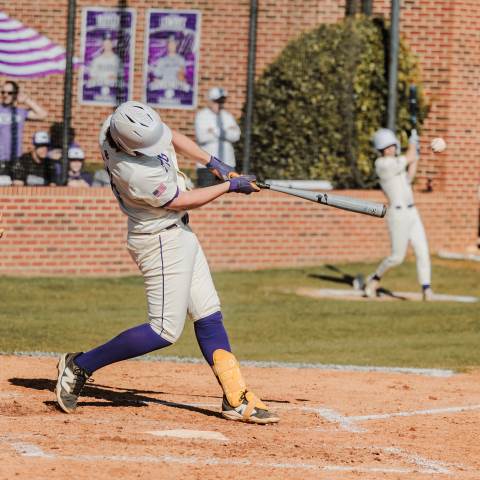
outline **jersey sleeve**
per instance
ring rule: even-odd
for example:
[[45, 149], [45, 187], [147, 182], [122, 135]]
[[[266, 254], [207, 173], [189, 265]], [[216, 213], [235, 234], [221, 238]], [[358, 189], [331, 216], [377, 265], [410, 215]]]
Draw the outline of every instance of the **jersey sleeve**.
[[179, 194], [179, 189], [177, 183], [173, 181], [163, 169], [151, 169], [151, 171], [146, 174], [136, 175], [134, 179], [130, 181], [129, 188], [133, 197], [137, 199], [141, 200], [154, 207], [167, 207]]
[[375, 165], [376, 172], [378, 177], [382, 180], [387, 180], [405, 171], [407, 165], [407, 161], [406, 157], [402, 155], [398, 157], [382, 157], [376, 160]]

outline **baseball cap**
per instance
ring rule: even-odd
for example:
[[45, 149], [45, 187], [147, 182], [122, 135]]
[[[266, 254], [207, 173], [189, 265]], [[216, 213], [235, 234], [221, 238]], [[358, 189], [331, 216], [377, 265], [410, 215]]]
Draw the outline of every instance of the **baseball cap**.
[[85, 159], [85, 155], [83, 151], [80, 147], [76, 146], [70, 146], [68, 150], [68, 159], [71, 160], [79, 160], [83, 161]]
[[212, 101], [217, 101], [222, 98], [226, 98], [228, 96], [228, 92], [224, 89], [220, 87], [214, 87], [209, 90], [208, 97], [208, 99]]
[[33, 145], [38, 147], [39, 146], [45, 146], [50, 144], [50, 138], [48, 132], [44, 131], [38, 131], [34, 133], [32, 141]]

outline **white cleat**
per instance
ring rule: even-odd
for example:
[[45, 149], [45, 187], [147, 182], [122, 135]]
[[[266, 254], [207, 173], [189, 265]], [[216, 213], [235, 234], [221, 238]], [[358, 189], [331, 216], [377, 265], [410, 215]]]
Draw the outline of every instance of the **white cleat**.
[[377, 291], [379, 287], [379, 281], [374, 279], [368, 279], [365, 286], [364, 291], [366, 297], [371, 298], [375, 298], [377, 295]]
[[422, 295], [423, 301], [432, 301], [433, 299], [433, 292], [431, 288], [430, 287], [423, 290], [423, 294]]

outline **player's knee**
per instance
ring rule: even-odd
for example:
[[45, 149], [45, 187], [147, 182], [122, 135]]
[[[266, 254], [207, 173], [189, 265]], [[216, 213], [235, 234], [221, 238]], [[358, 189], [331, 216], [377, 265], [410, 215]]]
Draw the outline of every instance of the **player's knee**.
[[183, 330], [183, 323], [181, 328], [174, 328], [170, 322], [166, 322], [164, 318], [150, 318], [149, 324], [154, 331], [163, 338], [173, 344], [179, 339]]
[[391, 267], [397, 266], [403, 263], [405, 256], [403, 255], [393, 255], [389, 257], [388, 262]]

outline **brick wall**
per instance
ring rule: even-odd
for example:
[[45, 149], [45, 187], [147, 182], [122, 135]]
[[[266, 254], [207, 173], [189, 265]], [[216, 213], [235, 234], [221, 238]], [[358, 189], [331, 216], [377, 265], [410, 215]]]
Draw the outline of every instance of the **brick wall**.
[[[264, 191], [248, 197], [233, 194], [222, 197], [210, 205], [191, 212], [191, 224], [201, 241], [212, 269], [250, 269], [315, 265], [325, 261], [376, 260], [387, 254], [389, 250], [387, 231], [383, 220], [318, 205], [278, 193]], [[50, 275], [54, 274], [111, 275], [134, 274], [137, 270], [125, 248], [126, 228], [126, 217], [120, 212], [110, 189], [86, 189], [9, 187], [0, 189], [0, 203], [4, 208], [4, 225], [8, 233], [1, 241], [0, 274]], [[432, 250], [458, 250], [468, 243], [470, 237], [464, 232], [447, 234], [448, 230], [443, 227], [444, 216], [436, 214], [440, 209], [450, 215], [448, 203], [441, 194], [417, 194], [417, 201], [424, 220]], [[377, 191], [344, 191], [341, 193], [382, 202], [383, 194]]]
[[[478, 232], [478, 192], [480, 165], [479, 99], [480, 63], [480, 2], [476, 0], [403, 0], [401, 15], [401, 32], [419, 58], [426, 93], [431, 107], [422, 138], [422, 157], [417, 186], [417, 199], [424, 217], [432, 249], [464, 250], [475, 245]], [[194, 225], [205, 245], [213, 266], [217, 268], [237, 267], [235, 258], [249, 259], [248, 267], [313, 264], [326, 259], [344, 259], [379, 258], [388, 251], [388, 241], [383, 222], [325, 209], [263, 192], [254, 198], [238, 199], [226, 198], [193, 214]], [[0, 206], [4, 208], [10, 235], [1, 244], [0, 273], [57, 273], [114, 274], [134, 271], [123, 247], [124, 223], [109, 191], [69, 191], [61, 189], [9, 189], [0, 189]], [[249, 1], [203, 0], [197, 2], [174, 0], [161, 4], [165, 8], [202, 10], [202, 30], [199, 72], [199, 104], [211, 86], [221, 84], [230, 91], [229, 109], [239, 118], [245, 95]], [[277, 56], [288, 41], [321, 22], [333, 22], [343, 17], [345, 1], [340, 0], [259, 0], [257, 75]], [[1, 6], [7, 14], [39, 30], [61, 45], [65, 42], [65, 2], [44, 1], [41, 8], [32, 0], [14, 0]], [[90, 160], [99, 161], [95, 145], [98, 127], [111, 109], [107, 107], [86, 106], [77, 104], [75, 80], [74, 89], [73, 119], [79, 143], [85, 148]], [[19, 83], [25, 91], [48, 107], [50, 113], [49, 122], [62, 120], [62, 76], [52, 76], [48, 78]], [[152, 0], [130, 0], [129, 7], [137, 8], [137, 21], [134, 92], [137, 99], [141, 94], [145, 9], [159, 5]], [[173, 127], [191, 135], [194, 111], [161, 110], [162, 117]], [[100, 5], [116, 6], [114, 0], [78, 1], [76, 53], [80, 51], [80, 13], [83, 6]], [[444, 136], [449, 144], [447, 152], [433, 157], [427, 144], [436, 136]], [[390, 0], [374, 0], [375, 13], [388, 16]], [[49, 123], [32, 124], [27, 127], [27, 138], [39, 127], [47, 128]], [[434, 193], [422, 194], [427, 178], [433, 181]], [[381, 192], [354, 192], [369, 197], [381, 199]], [[252, 221], [247, 221], [245, 210], [251, 209]], [[288, 212], [293, 207], [299, 217]], [[281, 247], [278, 254], [273, 245]]]

